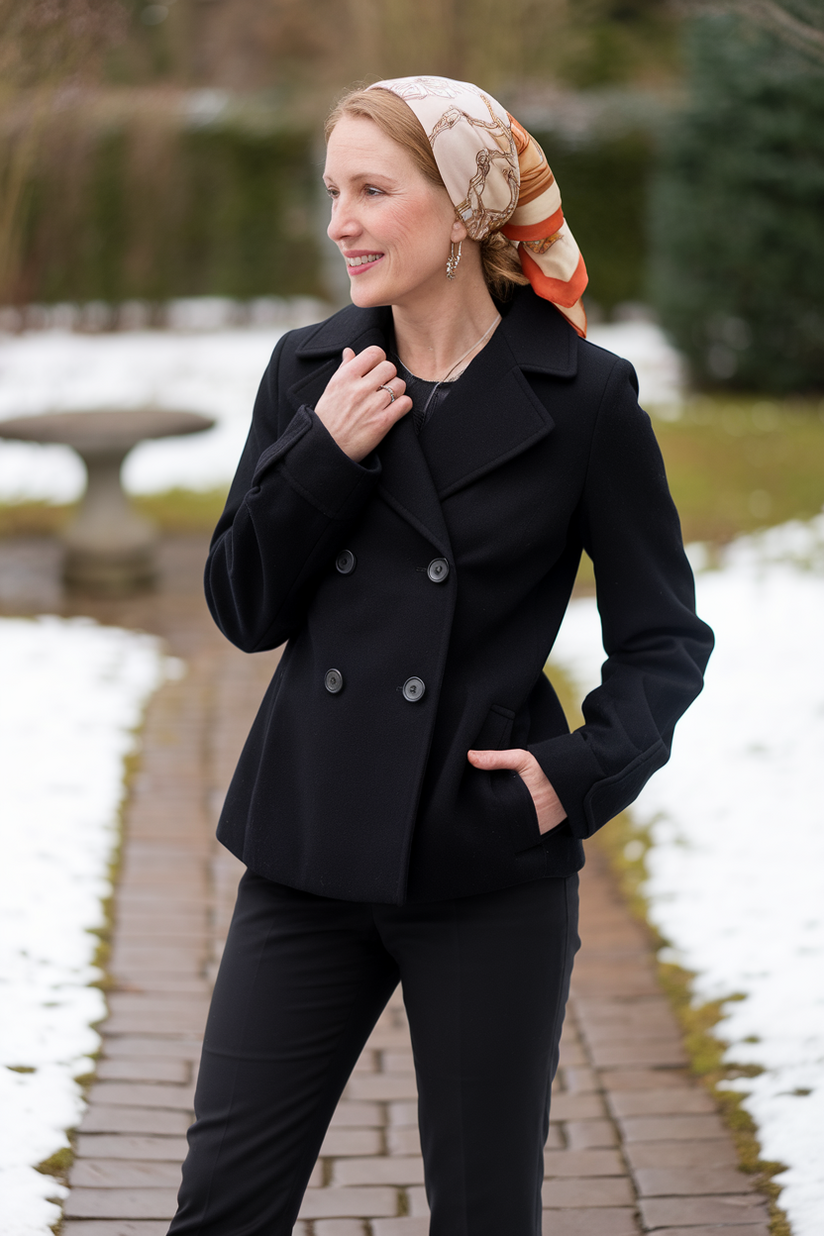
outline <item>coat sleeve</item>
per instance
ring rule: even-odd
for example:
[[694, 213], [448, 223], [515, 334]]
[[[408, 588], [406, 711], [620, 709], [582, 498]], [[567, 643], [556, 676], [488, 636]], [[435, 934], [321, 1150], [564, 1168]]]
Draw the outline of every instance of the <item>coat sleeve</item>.
[[319, 582], [372, 493], [380, 474], [380, 463], [374, 455], [358, 465], [343, 452], [307, 404], [279, 423], [278, 410], [283, 403], [279, 374], [289, 335], [280, 341], [264, 374], [256, 400], [250, 432], [222, 515], [213, 536], [205, 572], [206, 601], [218, 626], [234, 644], [249, 652], [274, 648], [292, 635], [299, 626]]
[[583, 545], [593, 560], [606, 661], [602, 668], [601, 685], [587, 696], [582, 707], [585, 724], [573, 733], [529, 746], [566, 808], [569, 826], [577, 837], [586, 838], [635, 800], [648, 778], [669, 759], [675, 723], [702, 688], [703, 672], [714, 643], [711, 629], [695, 615], [694, 578], [684, 553], [678, 516], [668, 490], [663, 461], [648, 417], [637, 404], [637, 376], [627, 361], [617, 361], [609, 376], [593, 433], [589, 463], [579, 512]]

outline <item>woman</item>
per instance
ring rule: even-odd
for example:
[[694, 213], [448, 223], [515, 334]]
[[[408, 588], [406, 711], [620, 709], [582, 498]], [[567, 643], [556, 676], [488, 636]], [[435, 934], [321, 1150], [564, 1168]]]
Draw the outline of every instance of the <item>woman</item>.
[[[205, 582], [212, 614], [226, 635], [249, 653], [288, 642], [228, 790], [218, 836], [247, 865], [211, 1008], [175, 1233], [287, 1236], [340, 1093], [375, 1021], [398, 981], [403, 983], [418, 1080], [420, 1126], [433, 1236], [537, 1236], [550, 1091], [577, 936], [577, 872], [583, 863], [582, 840], [633, 800], [650, 774], [667, 760], [675, 721], [699, 691], [712, 634], [694, 615], [693, 584], [655, 441], [628, 363], [586, 343], [581, 295], [587, 276], [541, 150], [493, 99], [473, 86], [441, 78], [389, 80], [345, 97], [329, 120], [325, 180], [332, 204], [329, 234], [347, 262], [354, 306], [279, 341], [261, 386], [248, 443], [211, 548]], [[595, 560], [607, 660], [601, 685], [584, 702], [585, 725], [571, 734], [543, 668], [569, 599], [582, 548]]]

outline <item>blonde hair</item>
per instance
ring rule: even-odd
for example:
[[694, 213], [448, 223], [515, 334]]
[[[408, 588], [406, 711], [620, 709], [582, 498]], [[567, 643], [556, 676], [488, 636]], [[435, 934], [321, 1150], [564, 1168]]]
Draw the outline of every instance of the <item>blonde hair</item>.
[[[356, 87], [345, 94], [337, 103], [327, 118], [324, 131], [327, 142], [338, 121], [345, 115], [369, 118], [390, 138], [406, 150], [417, 168], [426, 179], [445, 190], [445, 185], [439, 171], [426, 133], [412, 109], [391, 91], [382, 88], [372, 89]], [[500, 299], [508, 297], [515, 286], [528, 284], [528, 279], [523, 273], [515, 246], [499, 232], [493, 232], [480, 242], [480, 252], [484, 277], [490, 292]]]

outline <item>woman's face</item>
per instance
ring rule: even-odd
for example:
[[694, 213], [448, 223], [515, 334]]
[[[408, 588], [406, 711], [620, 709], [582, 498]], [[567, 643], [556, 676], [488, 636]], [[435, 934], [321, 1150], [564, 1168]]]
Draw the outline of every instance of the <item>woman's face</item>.
[[334, 128], [328, 143], [324, 180], [333, 205], [327, 234], [339, 248], [348, 266], [352, 301], [360, 307], [422, 304], [446, 290], [445, 268], [452, 240], [457, 241], [466, 235], [445, 189], [429, 181], [417, 168], [405, 148], [391, 139], [371, 119], [344, 115]]

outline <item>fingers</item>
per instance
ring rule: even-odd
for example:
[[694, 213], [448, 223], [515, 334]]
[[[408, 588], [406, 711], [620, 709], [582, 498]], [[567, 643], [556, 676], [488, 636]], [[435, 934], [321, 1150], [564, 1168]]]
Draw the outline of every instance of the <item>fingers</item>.
[[526, 768], [526, 762], [527, 752], [520, 749], [510, 749], [506, 750], [468, 750], [468, 759], [475, 767], [486, 770], [508, 769], [520, 772]]
[[356, 355], [351, 348], [346, 348], [343, 353], [344, 363], [351, 365], [353, 373], [362, 378], [382, 364], [389, 366], [394, 375], [395, 367], [388, 362], [384, 350], [374, 344]]
[[341, 369], [348, 368], [348, 377], [362, 380], [377, 392], [383, 386], [391, 386], [396, 399], [405, 392], [406, 386], [405, 382], [397, 376], [397, 370], [394, 364], [386, 358], [385, 352], [377, 346], [372, 346], [357, 354], [349, 347], [343, 349]]

